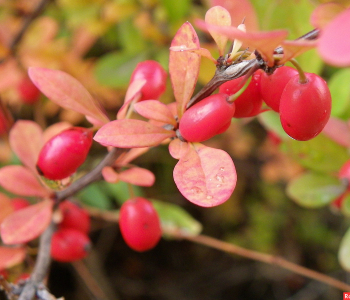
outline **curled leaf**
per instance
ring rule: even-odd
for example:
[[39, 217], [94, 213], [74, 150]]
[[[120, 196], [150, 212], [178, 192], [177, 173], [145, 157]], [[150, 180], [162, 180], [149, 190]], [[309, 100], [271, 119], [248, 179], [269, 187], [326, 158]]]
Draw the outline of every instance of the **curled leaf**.
[[144, 186], [148, 187], [153, 185], [155, 181], [155, 177], [153, 173], [150, 171], [146, 169], [137, 167], [133, 167], [133, 168], [128, 169], [120, 173], [119, 174], [119, 179], [122, 181], [135, 185], [140, 186]]
[[0, 229], [2, 241], [6, 244], [10, 245], [17, 244], [25, 243], [34, 239], [38, 237], [47, 227], [51, 221], [52, 213], [53, 201], [46, 200], [27, 207], [20, 210], [16, 211], [7, 217], [2, 223]]
[[29, 76], [33, 82], [40, 90], [44, 94], [52, 101], [64, 108], [70, 109], [98, 120], [106, 124], [109, 120], [105, 113], [102, 110], [100, 106], [96, 101], [79, 81], [70, 75], [62, 71], [35, 67], [31, 67], [28, 72]]
[[217, 206], [229, 199], [236, 185], [237, 177], [235, 167], [231, 158], [225, 151], [218, 149], [210, 148], [198, 143], [190, 145], [187, 153], [181, 157], [174, 169], [173, 175], [176, 185], [183, 196], [193, 203], [200, 206], [207, 207]]
[[175, 136], [175, 132], [167, 130], [144, 121], [132, 119], [124, 119], [120, 120], [116, 120], [108, 123], [99, 129], [94, 137], [94, 140], [105, 146], [110, 146], [124, 148], [129, 148], [148, 147], [157, 146], [166, 139]]
[[20, 263], [24, 260], [26, 255], [26, 251], [24, 247], [8, 247], [0, 246], [0, 270], [7, 269], [5, 268], [10, 268]]

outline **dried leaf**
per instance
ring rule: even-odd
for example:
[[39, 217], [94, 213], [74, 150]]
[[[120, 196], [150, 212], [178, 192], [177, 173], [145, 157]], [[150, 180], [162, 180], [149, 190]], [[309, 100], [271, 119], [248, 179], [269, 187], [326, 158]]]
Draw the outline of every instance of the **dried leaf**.
[[129, 148], [148, 147], [157, 146], [166, 139], [175, 136], [175, 132], [167, 130], [144, 121], [132, 119], [124, 119], [120, 120], [117, 120], [110, 122], [99, 129], [93, 139], [104, 146], [110, 146], [124, 148]]
[[31, 67], [28, 71], [29, 76], [33, 82], [41, 91], [44, 94], [52, 101], [64, 108], [70, 109], [98, 120], [104, 123], [106, 123], [110, 120], [102, 110], [100, 106], [96, 101], [79, 81], [70, 75], [62, 71], [35, 67]]
[[[169, 68], [170, 77], [177, 105], [178, 115], [180, 119], [185, 110], [186, 106], [192, 95], [198, 78], [200, 63], [200, 55], [196, 54], [196, 53], [184, 51], [185, 52], [170, 51]], [[180, 28], [172, 40], [171, 47], [181, 46], [192, 49], [199, 49], [200, 48], [198, 36], [190, 23], [186, 21]]]
[[6, 247], [0, 246], [0, 270], [10, 268], [20, 263], [24, 260], [26, 255], [26, 251], [24, 247]]
[[16, 165], [10, 165], [4, 167], [0, 169], [0, 185], [5, 189], [15, 194], [23, 196], [32, 196], [45, 197], [51, 193], [43, 187], [39, 182], [33, 173], [28, 169], [22, 166]]
[[218, 149], [210, 148], [198, 143], [190, 145], [188, 152], [181, 157], [174, 169], [173, 175], [177, 187], [184, 197], [194, 204], [205, 207], [210, 207], [219, 205], [229, 199], [236, 185], [237, 177], [235, 167], [231, 158], [225, 151]]
[[1, 236], [3, 242], [8, 245], [25, 243], [34, 239], [38, 237], [47, 227], [50, 223], [52, 214], [53, 201], [46, 200], [30, 206], [14, 212], [3, 221], [0, 228]]
[[137, 167], [133, 167], [122, 172], [119, 175], [120, 180], [134, 185], [148, 187], [153, 185], [155, 181], [155, 177], [154, 174], [150, 171], [146, 169]]

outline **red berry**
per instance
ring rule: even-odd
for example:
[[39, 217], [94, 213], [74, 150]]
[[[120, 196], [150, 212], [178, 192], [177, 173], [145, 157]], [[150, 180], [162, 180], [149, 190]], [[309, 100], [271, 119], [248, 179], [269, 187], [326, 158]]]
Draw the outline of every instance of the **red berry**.
[[144, 198], [138, 197], [128, 200], [121, 206], [119, 224], [122, 235], [127, 245], [134, 250], [142, 252], [151, 249], [156, 246], [162, 235], [159, 217], [151, 202]]
[[322, 78], [315, 74], [309, 73], [305, 73], [307, 79], [307, 83], [299, 83], [299, 75], [294, 76], [287, 84], [282, 94], [280, 104], [280, 118], [282, 126], [287, 134], [294, 139], [304, 141], [312, 139], [322, 131], [329, 119], [331, 111], [331, 95], [326, 82]]
[[286, 85], [292, 77], [298, 75], [298, 71], [291, 67], [283, 66], [275, 70], [273, 74], [269, 75], [264, 72], [261, 76], [260, 89], [260, 93], [265, 103], [276, 112], [279, 112], [280, 101], [282, 93]]
[[70, 262], [82, 259], [87, 255], [90, 248], [91, 244], [89, 237], [84, 233], [78, 230], [71, 228], [61, 228], [54, 233], [52, 237], [51, 248], [51, 255], [54, 260], [62, 262]]
[[29, 104], [33, 104], [37, 102], [39, 100], [41, 92], [40, 91], [27, 76], [20, 81], [20, 82], [17, 88], [22, 101], [25, 103]]
[[[262, 70], [257, 70], [253, 75], [249, 84], [241, 95], [234, 101], [235, 105], [235, 112], [233, 117], [238, 118], [251, 117], [255, 116], [261, 112], [261, 107], [263, 102], [260, 93], [260, 79]], [[240, 88], [240, 83], [242, 80], [242, 78], [236, 78], [238, 79], [231, 80], [223, 84], [219, 88], [219, 93], [224, 93], [228, 95], [232, 95], [238, 92]]]
[[153, 99], [154, 100], [158, 99], [165, 90], [166, 86], [167, 73], [159, 63], [151, 60], [147, 60], [138, 64], [132, 74], [130, 82], [140, 79], [145, 79], [146, 81], [145, 85], [141, 89], [142, 96], [140, 101]]
[[225, 131], [229, 127], [235, 111], [235, 103], [228, 103], [228, 95], [220, 93], [209, 96], [191, 107], [183, 114], [179, 124], [179, 130], [182, 137], [189, 142], [201, 142], [211, 138], [212, 137]]
[[29, 206], [30, 204], [28, 200], [23, 198], [14, 198], [11, 200], [11, 204], [14, 210], [16, 211], [24, 208]]
[[90, 228], [90, 217], [86, 210], [85, 210], [77, 205], [67, 200], [60, 203], [59, 207], [63, 215], [63, 217], [62, 221], [59, 225], [60, 228], [73, 228], [80, 231], [84, 233], [88, 233]]
[[63, 179], [73, 174], [77, 169], [85, 160], [92, 144], [92, 131], [88, 129], [79, 127], [73, 127], [63, 131], [49, 140], [43, 147], [40, 152], [37, 164], [37, 169], [40, 174], [51, 180], [58, 180]]

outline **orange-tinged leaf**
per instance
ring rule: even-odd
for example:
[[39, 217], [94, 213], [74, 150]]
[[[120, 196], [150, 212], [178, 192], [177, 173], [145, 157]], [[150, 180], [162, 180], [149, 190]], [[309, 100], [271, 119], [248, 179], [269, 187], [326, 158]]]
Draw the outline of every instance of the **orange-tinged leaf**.
[[28, 120], [18, 120], [14, 125], [11, 130], [9, 135], [9, 139], [10, 145], [12, 149], [21, 161], [21, 162], [34, 172], [36, 172], [35, 165], [36, 165], [39, 153], [43, 144], [43, 134], [42, 130], [38, 124], [32, 121]]
[[181, 157], [174, 169], [173, 175], [177, 187], [184, 197], [194, 204], [205, 207], [210, 207], [219, 205], [229, 199], [236, 185], [237, 177], [235, 167], [231, 158], [225, 151], [218, 149], [210, 148], [198, 143], [194, 143], [189, 148], [188, 152]]
[[23, 196], [31, 196], [46, 197], [51, 193], [41, 185], [33, 173], [28, 169], [22, 166], [16, 165], [10, 165], [0, 168], [0, 185], [5, 189], [15, 194]]
[[169, 144], [169, 152], [172, 157], [176, 159], [180, 159], [181, 157], [187, 153], [189, 145], [187, 142], [183, 142], [179, 139], [173, 139]]
[[[170, 77], [177, 105], [178, 115], [180, 119], [185, 110], [186, 106], [192, 95], [197, 81], [200, 67], [200, 55], [196, 53], [185, 51], [181, 52], [175, 51], [170, 51], [169, 68]], [[180, 28], [172, 40], [171, 47], [179, 46], [183, 46], [186, 48], [195, 49], [199, 49], [200, 47], [198, 36], [190, 23], [186, 21]]]
[[134, 108], [137, 113], [146, 118], [157, 121], [167, 124], [175, 125], [176, 127], [177, 123], [171, 111], [168, 107], [168, 106], [162, 103], [157, 100], [145, 100], [134, 104]]
[[199, 54], [201, 56], [207, 58], [212, 61], [216, 64], [217, 62], [218, 61], [214, 58], [209, 50], [205, 48], [187, 48], [186, 46], [182, 45], [180, 46], [174, 46], [169, 48], [170, 51], [181, 52], [187, 51]]
[[317, 6], [313, 11], [310, 18], [310, 22], [314, 28], [322, 29], [340, 13], [345, 10], [345, 7], [339, 3], [332, 2], [328, 2]]
[[[214, 6], [207, 11], [205, 17], [205, 22], [209, 24], [221, 26], [231, 26], [231, 18], [230, 14], [226, 9], [221, 6]], [[215, 31], [211, 31], [209, 28], [209, 32], [215, 41], [218, 47], [220, 56], [223, 56], [225, 52], [225, 48], [228, 40], [227, 36], [221, 34]]]
[[107, 166], [103, 168], [101, 173], [105, 181], [109, 182], [110, 183], [117, 183], [119, 180], [119, 175], [111, 166]]
[[140, 148], [135, 148], [131, 149], [127, 152], [122, 154], [117, 160], [116, 163], [116, 165], [121, 166], [123, 166], [129, 163], [136, 158], [147, 152], [149, 149], [149, 147], [142, 147]]
[[153, 185], [155, 181], [155, 177], [153, 173], [150, 171], [146, 169], [137, 167], [133, 167], [133, 168], [128, 169], [120, 173], [119, 174], [119, 179], [122, 181], [135, 185], [148, 187]]
[[3, 242], [8, 245], [25, 243], [34, 239], [38, 237], [47, 227], [50, 223], [52, 214], [53, 201], [46, 200], [14, 212], [3, 221], [0, 228], [1, 236]]
[[80, 82], [72, 76], [62, 71], [44, 68], [35, 67], [31, 67], [28, 71], [29, 76], [33, 82], [41, 91], [44, 94], [52, 101], [64, 108], [73, 110], [98, 120], [104, 123], [106, 123], [110, 120], [102, 110], [100, 106]]
[[284, 52], [283, 57], [278, 63], [283, 64], [293, 58], [300, 55], [305, 52], [314, 48], [318, 45], [316, 40], [295, 40], [293, 41], [286, 41], [282, 42], [283, 52]]
[[24, 260], [26, 255], [26, 251], [24, 247], [8, 247], [0, 246], [0, 270], [7, 269], [5, 268], [10, 268], [20, 263]]
[[9, 215], [14, 211], [13, 207], [11, 204], [11, 200], [9, 197], [2, 193], [0, 193], [0, 223]]
[[265, 60], [269, 62], [271, 66], [274, 62], [273, 53], [275, 48], [281, 44], [288, 34], [288, 30], [278, 30], [262, 32], [245, 32], [238, 29], [234, 27], [229, 27], [219, 26], [208, 24], [202, 20], [196, 20], [196, 24], [200, 29], [208, 31], [215, 31], [222, 34], [227, 36], [231, 40], [237, 39], [244, 43], [248, 46], [251, 47], [250, 52], [254, 49], [258, 50]]
[[129, 148], [148, 147], [157, 146], [166, 139], [175, 136], [175, 132], [167, 130], [144, 121], [132, 119], [123, 119], [121, 120], [116, 120], [108, 123], [99, 129], [95, 135], [94, 140], [101, 144], [105, 146], [110, 146], [124, 148]]

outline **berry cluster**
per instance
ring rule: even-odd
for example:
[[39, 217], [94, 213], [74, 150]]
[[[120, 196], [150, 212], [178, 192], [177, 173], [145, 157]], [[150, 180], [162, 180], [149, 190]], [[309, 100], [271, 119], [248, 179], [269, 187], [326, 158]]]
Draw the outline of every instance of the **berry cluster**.
[[241, 78], [235, 79], [222, 84], [219, 89], [219, 93], [208, 97], [195, 104], [186, 111], [180, 121], [179, 128], [179, 136], [189, 142], [201, 142], [225, 131], [229, 126], [231, 118], [253, 117], [263, 111], [262, 106], [264, 102], [272, 109], [280, 114], [280, 120], [283, 128], [288, 135], [297, 140], [304, 141], [312, 139], [322, 131], [329, 119], [331, 110], [331, 95], [326, 82], [316, 74], [299, 72], [292, 67], [281, 66], [271, 76], [260, 70], [256, 71], [253, 75], [251, 81], [243, 92], [239, 96], [233, 97], [238, 93], [242, 86]]
[[150, 201], [141, 197], [135, 197], [124, 202], [120, 210], [119, 223], [121, 233], [127, 245], [134, 250], [141, 252], [149, 250], [156, 246], [160, 239], [162, 233], [159, 216]]
[[91, 243], [88, 234], [90, 227], [90, 218], [87, 212], [72, 202], [66, 201], [60, 203], [59, 208], [62, 214], [62, 220], [58, 226], [58, 230], [53, 234], [51, 248], [51, 257], [57, 261], [64, 262], [70, 262], [84, 258], [88, 253]]

